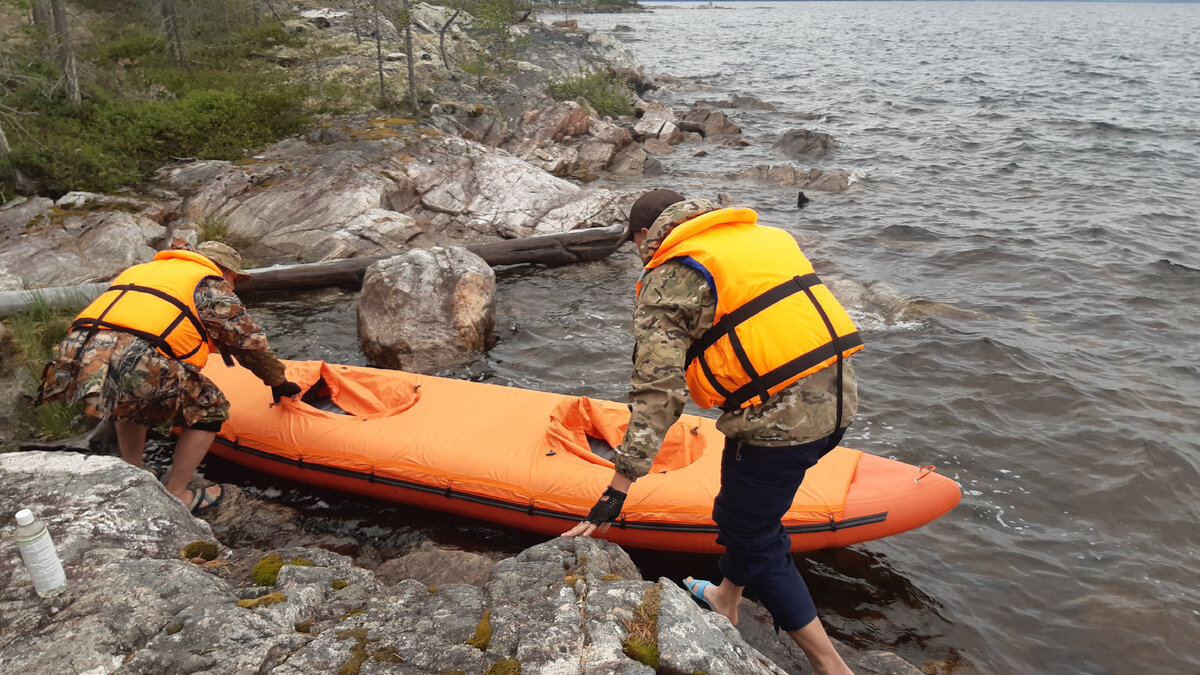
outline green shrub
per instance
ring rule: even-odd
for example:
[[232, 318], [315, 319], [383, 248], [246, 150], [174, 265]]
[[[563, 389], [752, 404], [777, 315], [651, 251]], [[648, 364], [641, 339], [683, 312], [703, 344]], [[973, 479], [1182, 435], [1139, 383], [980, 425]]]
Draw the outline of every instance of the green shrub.
[[587, 73], [549, 85], [549, 92], [556, 100], [574, 100], [583, 105], [589, 105], [599, 116], [614, 116], [631, 115], [634, 111], [632, 100], [635, 93], [629, 84], [607, 71], [601, 70], [593, 70]]
[[75, 109], [49, 101], [25, 125], [37, 142], [14, 143], [10, 164], [54, 196], [73, 190], [105, 192], [140, 181], [173, 157], [193, 157], [205, 159], [235, 159], [254, 149], [301, 130], [307, 121], [294, 104], [301, 95], [294, 87], [253, 92], [210, 89], [189, 91], [172, 100], [143, 102], [117, 100], [100, 94]]
[[101, 58], [106, 61], [115, 62], [125, 59], [135, 60], [154, 55], [163, 50], [163, 39], [160, 35], [149, 32], [139, 32], [135, 34], [118, 38], [111, 42], [101, 45], [98, 50]]
[[202, 216], [196, 220], [198, 242], [213, 241], [228, 243], [228, 221], [223, 215], [215, 213], [209, 213]]
[[277, 21], [249, 21], [253, 11], [248, 0], [207, 0], [180, 10], [185, 13], [184, 66], [177, 64], [168, 50], [158, 17], [150, 4], [133, 0], [79, 0], [97, 13], [89, 23], [90, 38], [76, 43], [83, 79], [82, 104], [67, 102], [58, 83], [63, 75], [41, 40], [27, 40], [13, 46], [12, 51], [0, 50], [1, 66], [20, 65], [22, 77], [0, 78], [0, 102], [13, 122], [4, 124], [12, 151], [0, 160], [0, 195], [12, 195], [19, 174], [30, 180], [39, 194], [55, 197], [72, 190], [107, 192], [138, 183], [174, 158], [235, 159], [306, 128], [313, 111], [336, 113], [344, 103], [333, 104], [307, 86], [290, 82], [290, 72], [267, 60], [246, 58], [252, 53], [269, 54], [303, 45], [307, 36], [286, 31]]

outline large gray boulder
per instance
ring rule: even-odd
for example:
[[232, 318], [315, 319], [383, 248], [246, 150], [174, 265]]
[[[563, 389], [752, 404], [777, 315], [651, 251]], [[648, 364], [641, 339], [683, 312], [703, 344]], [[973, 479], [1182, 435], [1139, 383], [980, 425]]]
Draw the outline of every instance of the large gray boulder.
[[706, 139], [711, 139], [717, 137], [741, 134], [741, 128], [722, 113], [708, 108], [695, 108], [684, 113], [678, 124], [680, 130], [698, 133]]
[[467, 361], [489, 345], [495, 321], [495, 273], [487, 263], [466, 248], [435, 248], [417, 249], [372, 264], [367, 270], [357, 302], [359, 339], [363, 352], [374, 365], [428, 374]]
[[677, 119], [673, 111], [657, 101], [651, 101], [644, 109], [633, 129], [634, 136], [642, 140], [661, 140], [671, 145], [682, 141], [682, 133], [679, 128]]

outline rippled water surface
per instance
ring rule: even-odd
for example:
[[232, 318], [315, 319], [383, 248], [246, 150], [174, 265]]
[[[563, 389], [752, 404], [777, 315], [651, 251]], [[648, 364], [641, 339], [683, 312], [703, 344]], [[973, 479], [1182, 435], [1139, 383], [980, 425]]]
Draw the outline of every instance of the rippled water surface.
[[[776, 105], [776, 111], [727, 110], [752, 146], [739, 148], [683, 146], [662, 160], [668, 174], [653, 182], [611, 183], [618, 190], [664, 185], [698, 197], [725, 193], [758, 210], [763, 221], [790, 229], [866, 331], [867, 350], [856, 356], [863, 409], [845, 444], [917, 464], [934, 464], [963, 484], [964, 502], [949, 515], [916, 532], [805, 558], [799, 563], [834, 634], [859, 645], [887, 647], [932, 671], [998, 673], [1200, 673], [1200, 272], [1200, 4], [736, 2], [720, 9], [675, 2], [647, 14], [574, 16], [582, 25], [620, 38], [651, 73], [681, 77], [682, 88], [648, 94], [675, 108], [749, 94]], [[629, 370], [629, 315], [638, 262], [627, 249], [603, 262], [558, 269], [501, 271], [496, 348], [475, 363], [448, 374], [537, 389], [622, 400]], [[359, 363], [351, 294], [328, 290], [305, 302], [264, 300], [256, 303], [282, 356]], [[844, 193], [807, 192], [812, 202], [797, 210], [795, 189], [722, 177], [753, 165], [787, 162], [855, 172], [859, 179]], [[795, 161], [770, 148], [774, 140], [793, 127], [831, 133], [839, 146], [825, 158]], [[711, 558], [634, 556], [646, 571], [678, 577], [711, 564]]]

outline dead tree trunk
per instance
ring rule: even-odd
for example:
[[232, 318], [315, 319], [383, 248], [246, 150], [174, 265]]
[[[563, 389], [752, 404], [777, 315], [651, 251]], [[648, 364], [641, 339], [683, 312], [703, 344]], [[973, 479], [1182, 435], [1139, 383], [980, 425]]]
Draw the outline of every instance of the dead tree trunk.
[[34, 0], [31, 4], [31, 20], [34, 26], [40, 26], [46, 28], [47, 32], [51, 33], [52, 17], [52, 13], [49, 5], [48, 0]]
[[81, 95], [78, 77], [78, 72], [75, 55], [71, 43], [67, 14], [60, 0], [50, 0], [50, 4], [53, 23], [53, 31], [57, 45], [57, 58], [63, 70], [68, 100], [75, 105], [81, 103]]
[[163, 26], [167, 39], [168, 50], [180, 68], [187, 69], [179, 23], [179, 19], [175, 0], [160, 0], [160, 9], [163, 20]]
[[415, 84], [415, 75], [414, 54], [412, 34], [412, 17], [410, 11], [410, 4], [409, 0], [402, 0], [405, 25], [405, 38], [406, 42], [405, 46], [408, 77], [408, 94], [410, 109], [415, 113], [418, 108], [417, 98]]
[[382, 32], [380, 22], [380, 12], [378, 4], [378, 0], [373, 0], [372, 7], [374, 14], [374, 28], [377, 53], [377, 63], [380, 91], [380, 106], [385, 106], [387, 100], [384, 75], [382, 48]]
[[451, 66], [445, 50], [445, 38], [447, 30], [453, 23], [458, 16], [461, 10], [455, 9], [454, 13], [441, 28], [439, 32], [439, 51], [445, 67], [449, 69]]
[[[492, 266], [499, 266], [529, 263], [556, 266], [602, 259], [615, 251], [625, 229], [624, 224], [602, 228], [590, 228], [562, 233], [464, 246]], [[281, 266], [248, 272], [251, 278], [238, 284], [237, 291], [239, 295], [281, 290], [297, 290], [337, 286], [359, 288], [368, 267], [375, 262], [397, 254], [336, 260], [316, 263]]]

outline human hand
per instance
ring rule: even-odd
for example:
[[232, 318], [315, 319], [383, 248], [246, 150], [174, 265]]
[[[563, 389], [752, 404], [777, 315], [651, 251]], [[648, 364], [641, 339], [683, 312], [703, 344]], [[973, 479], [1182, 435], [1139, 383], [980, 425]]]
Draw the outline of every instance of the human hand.
[[592, 508], [585, 520], [560, 536], [569, 537], [580, 536], [591, 537], [597, 530], [601, 533], [605, 533], [620, 514], [627, 494], [610, 486], [605, 491]]
[[289, 380], [277, 385], [271, 386], [271, 390], [274, 403], [279, 403], [282, 397], [287, 397], [291, 398], [301, 394], [301, 389], [299, 385]]

